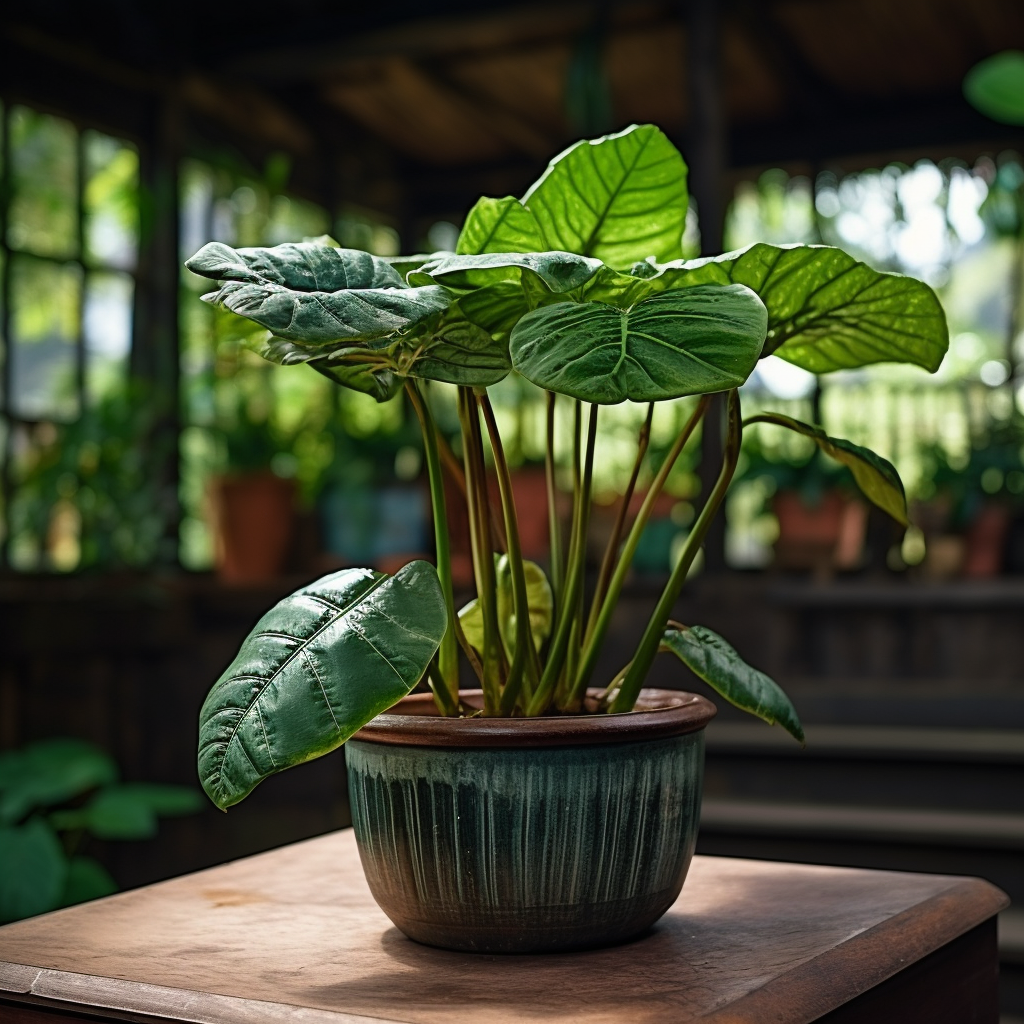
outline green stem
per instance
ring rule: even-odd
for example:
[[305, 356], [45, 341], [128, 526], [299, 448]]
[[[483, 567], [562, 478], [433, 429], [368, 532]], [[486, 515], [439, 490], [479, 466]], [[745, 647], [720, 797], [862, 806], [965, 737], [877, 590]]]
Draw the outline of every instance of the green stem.
[[514, 612], [516, 617], [515, 646], [508, 675], [501, 699], [500, 711], [508, 715], [516, 705], [527, 670], [528, 663], [533, 660], [534, 674], [537, 678], [536, 663], [537, 655], [532, 641], [526, 583], [510, 474], [492, 408], [485, 390], [476, 390], [476, 399], [483, 416], [494, 458], [508, 547], [508, 564], [512, 582]]
[[632, 710], [659, 647], [673, 608], [695, 558], [724, 499], [736, 468], [742, 434], [739, 394], [733, 389], [728, 395], [728, 427], [721, 471], [711, 492], [685, 544], [680, 558], [673, 570], [654, 611], [621, 686], [609, 709], [612, 714]]
[[[577, 495], [574, 505], [572, 530], [564, 594], [546, 664], [537, 689], [527, 708], [527, 716], [541, 715], [550, 703], [564, 666], [566, 652], [574, 624], [578, 622], [579, 599], [582, 592], [586, 550], [585, 537], [587, 528], [597, 422], [597, 406], [592, 404], [590, 416], [582, 476], [579, 471], [579, 429], [577, 429], [575, 446], [574, 491]], [[581, 427], [581, 407], [577, 405], [576, 426]]]
[[504, 655], [498, 625], [494, 560], [489, 525], [489, 508], [479, 418], [470, 389], [460, 388], [458, 398], [460, 419], [463, 435], [471, 548], [475, 579], [483, 622], [482, 684], [486, 714], [494, 714], [498, 711], [505, 667]]
[[608, 629], [641, 536], [670, 472], [693, 432], [707, 410], [710, 400], [708, 396], [702, 396], [696, 408], [671, 448], [650, 486], [620, 554], [615, 569], [604, 596], [593, 628], [584, 639], [584, 648], [574, 687], [574, 694], [584, 693], [592, 675], [601, 647]]
[[437, 654], [438, 674], [442, 685], [448, 696], [447, 701], [438, 700], [439, 709], [445, 714], [450, 714], [459, 703], [458, 648], [449, 541], [442, 471], [438, 448], [436, 428], [427, 403], [415, 382], [407, 378], [405, 385], [406, 390], [420, 423], [426, 457], [435, 536], [437, 571], [447, 611], [448, 623]]
[[552, 392], [546, 392], [546, 437], [545, 470], [548, 511], [550, 546], [550, 573], [552, 592], [556, 607], [563, 587], [564, 569], [562, 559], [562, 545], [561, 526], [557, 505], [557, 491], [554, 442], [555, 432], [556, 394]]

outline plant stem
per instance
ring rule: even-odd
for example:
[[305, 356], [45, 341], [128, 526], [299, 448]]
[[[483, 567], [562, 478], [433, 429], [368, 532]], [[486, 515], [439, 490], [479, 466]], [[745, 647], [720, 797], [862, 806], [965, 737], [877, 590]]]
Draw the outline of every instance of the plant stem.
[[502, 695], [500, 709], [503, 714], [510, 714], [519, 697], [528, 666], [532, 662], [534, 679], [538, 677], [537, 653], [534, 647], [531, 633], [526, 583], [510, 474], [492, 408], [485, 390], [475, 389], [476, 400], [482, 413], [493, 453], [508, 545], [508, 564], [512, 582], [514, 612], [516, 617], [515, 632], [515, 647], [508, 675]]
[[586, 636], [592, 635], [602, 603], [607, 592], [622, 537], [623, 530], [629, 507], [649, 444], [655, 403], [651, 401], [639, 436], [637, 454], [631, 475], [624, 493], [616, 519], [604, 553], [588, 618]]
[[[467, 498], [467, 487], [465, 475], [463, 468], [442, 431], [437, 431], [438, 446], [442, 462], [464, 498]], [[490, 526], [497, 547], [502, 550], [506, 549], [504, 534], [500, 522], [491, 509]]]
[[710, 401], [707, 395], [701, 397], [695, 410], [676, 439], [650, 486], [620, 554], [615, 569], [604, 596], [592, 630], [588, 628], [579, 670], [574, 685], [574, 694], [584, 693], [590, 680], [603, 642], [642, 533], [650, 517], [657, 499], [674, 465], [707, 409]]
[[483, 621], [482, 684], [486, 714], [497, 714], [505, 671], [505, 659], [498, 625], [494, 560], [490, 531], [490, 515], [479, 417], [470, 389], [460, 387], [458, 395], [459, 413], [463, 436], [471, 548], [477, 592]]
[[555, 430], [556, 394], [552, 392], [546, 392], [546, 436], [545, 471], [548, 508], [550, 556], [550, 578], [555, 607], [560, 599], [563, 585], [562, 538], [561, 524], [558, 513], [554, 442]]
[[574, 487], [576, 495], [564, 594], [546, 664], [537, 689], [527, 708], [527, 716], [539, 715], [547, 709], [564, 666], [564, 660], [574, 623], [578, 622], [579, 599], [582, 592], [586, 550], [585, 538], [587, 529], [597, 420], [597, 405], [591, 405], [586, 448], [581, 477], [579, 466], [581, 407], [578, 402], [576, 416]]
[[742, 434], [739, 394], [735, 389], [728, 392], [728, 428], [724, 447], [722, 468], [714, 486], [685, 544], [681, 555], [673, 570], [647, 626], [628, 671], [609, 709], [612, 713], [624, 712], [632, 709], [655, 656], [658, 652], [667, 623], [690, 568], [723, 501], [736, 468]]
[[448, 623], [437, 654], [438, 675], [441, 685], [448, 695], [448, 700], [440, 701], [435, 690], [435, 698], [443, 714], [452, 714], [459, 704], [458, 651], [455, 622], [456, 618], [451, 570], [450, 551], [442, 472], [438, 450], [436, 428], [427, 403], [415, 382], [407, 378], [405, 384], [406, 390], [420, 423], [426, 457], [434, 527], [438, 576], [445, 601]]

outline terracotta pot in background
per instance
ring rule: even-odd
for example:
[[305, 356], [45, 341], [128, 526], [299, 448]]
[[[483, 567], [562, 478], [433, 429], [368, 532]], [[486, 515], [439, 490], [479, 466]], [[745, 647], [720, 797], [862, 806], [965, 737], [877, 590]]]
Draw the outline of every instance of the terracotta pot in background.
[[237, 584], [266, 582], [280, 575], [285, 566], [294, 531], [295, 482], [277, 477], [269, 472], [217, 477], [209, 482], [209, 502], [215, 542], [215, 558], [218, 577], [226, 583]]
[[1002, 572], [1007, 537], [1011, 520], [1010, 511], [1003, 505], [992, 503], [982, 507], [968, 529], [965, 539], [965, 550], [963, 564], [963, 575], [969, 578], [989, 578], [997, 576]]
[[835, 491], [826, 492], [816, 505], [808, 505], [797, 491], [780, 491], [774, 497], [772, 507], [779, 523], [779, 536], [774, 545], [776, 566], [785, 569], [802, 569], [828, 573], [836, 569], [851, 569], [857, 567], [861, 559], [867, 522], [867, 508], [861, 503]]

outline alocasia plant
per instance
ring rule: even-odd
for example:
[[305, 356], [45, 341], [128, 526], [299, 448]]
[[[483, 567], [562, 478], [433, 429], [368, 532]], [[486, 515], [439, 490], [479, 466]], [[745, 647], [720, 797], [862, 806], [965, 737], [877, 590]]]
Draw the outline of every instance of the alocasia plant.
[[[208, 698], [201, 714], [200, 773], [208, 793], [221, 808], [239, 801], [266, 775], [331, 750], [425, 677], [443, 715], [477, 714], [459, 695], [460, 651], [478, 678], [485, 716], [630, 711], [658, 650], [672, 652], [728, 701], [803, 738], [799, 718], [783, 691], [708, 628], [671, 621], [672, 608], [734, 475], [744, 423], [738, 390], [762, 358], [773, 353], [816, 374], [890, 360], [936, 370], [949, 344], [944, 314], [930, 287], [910, 278], [875, 271], [834, 247], [758, 245], [709, 259], [683, 260], [681, 242], [688, 201], [684, 160], [659, 128], [646, 125], [575, 145], [559, 156], [523, 198], [482, 198], [469, 213], [454, 252], [386, 260], [321, 241], [239, 251], [211, 242], [186, 263], [190, 270], [219, 282], [207, 297], [267, 328], [258, 351], [279, 364], [307, 363], [336, 381], [387, 402], [403, 388], [422, 423], [435, 526], [437, 567], [414, 561], [393, 577], [355, 569], [321, 580], [286, 599], [261, 620]], [[669, 473], [709, 409], [709, 395], [726, 392], [727, 432], [722, 465], [629, 664], [598, 675], [601, 647], [639, 540]], [[627, 400], [648, 404], [623, 507], [627, 508], [644, 460], [657, 401], [700, 395], [691, 416], [665, 456], [632, 523], [619, 516], [587, 606], [584, 601], [585, 549], [599, 408]], [[522, 558], [509, 472], [487, 390], [514, 369], [545, 393], [551, 558], [547, 570]], [[780, 414], [765, 413], [750, 419], [801, 433], [848, 467], [867, 498], [905, 525], [907, 504], [896, 469], [873, 452]], [[452, 589], [443, 472], [452, 472], [467, 501], [477, 597], [457, 613]], [[560, 400], [572, 403], [572, 511], [566, 546], [555, 508], [555, 407]], [[457, 385], [463, 464], [452, 459], [433, 422], [431, 380]], [[492, 510], [485, 447], [491, 451], [501, 507]], [[584, 707], [589, 686], [605, 687]]]

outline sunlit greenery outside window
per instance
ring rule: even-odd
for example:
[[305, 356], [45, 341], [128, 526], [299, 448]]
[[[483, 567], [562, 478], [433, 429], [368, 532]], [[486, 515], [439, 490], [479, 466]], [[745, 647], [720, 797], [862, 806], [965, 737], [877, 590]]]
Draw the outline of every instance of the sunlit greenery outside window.
[[144, 565], [155, 557], [162, 530], [159, 513], [146, 501], [146, 469], [132, 443], [144, 426], [129, 395], [128, 383], [139, 238], [138, 154], [130, 143], [21, 106], [12, 106], [2, 111], [0, 279], [4, 304], [2, 317], [3, 367], [2, 396], [3, 548], [5, 565], [18, 570], [68, 570], [91, 565]]

